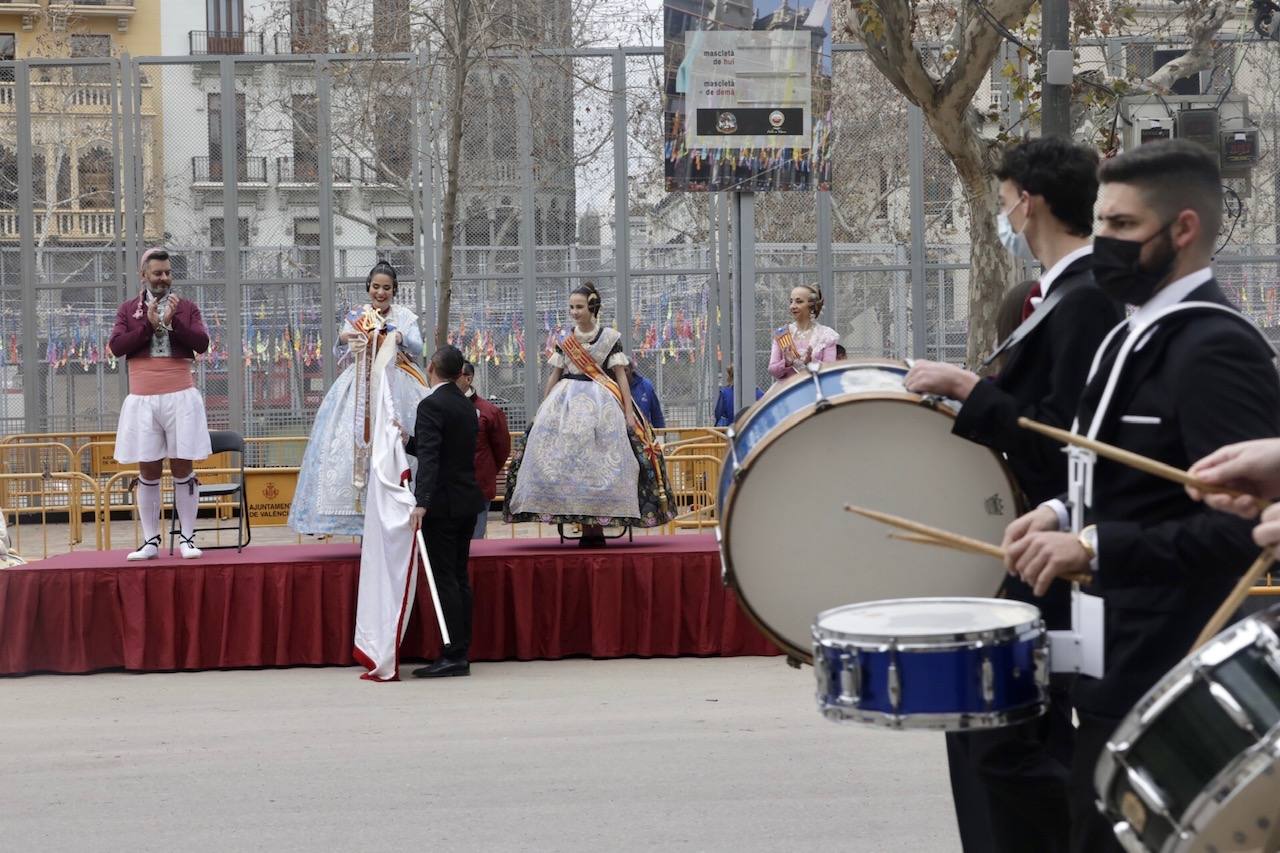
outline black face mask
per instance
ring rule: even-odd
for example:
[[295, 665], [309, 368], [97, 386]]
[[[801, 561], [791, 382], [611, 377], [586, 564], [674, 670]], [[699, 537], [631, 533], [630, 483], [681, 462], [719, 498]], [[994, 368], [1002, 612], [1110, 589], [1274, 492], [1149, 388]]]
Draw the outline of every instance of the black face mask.
[[[1170, 222], [1146, 240], [1140, 241], [1103, 237], [1094, 237], [1092, 261], [1094, 278], [1103, 291], [1113, 298], [1126, 304], [1141, 305], [1148, 301], [1169, 275], [1178, 256], [1167, 230], [1174, 223]], [[1140, 260], [1142, 249], [1148, 243], [1162, 236], [1166, 238], [1165, 250], [1145, 266]]]

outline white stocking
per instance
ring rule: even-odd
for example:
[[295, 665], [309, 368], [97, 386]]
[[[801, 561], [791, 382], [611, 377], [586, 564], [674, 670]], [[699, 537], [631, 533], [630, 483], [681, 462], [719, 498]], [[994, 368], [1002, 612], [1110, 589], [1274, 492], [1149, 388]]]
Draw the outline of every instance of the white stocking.
[[174, 504], [183, 537], [190, 539], [193, 535], [194, 527], [198, 511], [198, 483], [193, 472], [186, 480], [174, 480]]
[[139, 519], [142, 527], [144, 541], [159, 536], [159, 528], [161, 504], [161, 494], [159, 481], [151, 481], [138, 477], [136, 489], [136, 501]]

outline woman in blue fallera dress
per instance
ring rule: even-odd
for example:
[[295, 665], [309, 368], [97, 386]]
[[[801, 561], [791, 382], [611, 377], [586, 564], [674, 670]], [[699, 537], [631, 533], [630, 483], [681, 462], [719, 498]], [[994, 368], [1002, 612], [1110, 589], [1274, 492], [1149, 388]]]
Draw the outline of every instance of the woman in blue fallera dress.
[[364, 524], [363, 500], [368, 471], [370, 445], [367, 425], [375, 343], [393, 341], [398, 353], [385, 370], [402, 430], [412, 434], [418, 404], [428, 393], [427, 381], [415, 364], [422, 356], [423, 344], [417, 316], [406, 307], [391, 303], [398, 290], [396, 271], [389, 263], [380, 260], [367, 276], [368, 303], [349, 311], [339, 332], [339, 363], [349, 362], [326, 395], [318, 411], [303, 459], [288, 522], [296, 532], [315, 535], [362, 535]]

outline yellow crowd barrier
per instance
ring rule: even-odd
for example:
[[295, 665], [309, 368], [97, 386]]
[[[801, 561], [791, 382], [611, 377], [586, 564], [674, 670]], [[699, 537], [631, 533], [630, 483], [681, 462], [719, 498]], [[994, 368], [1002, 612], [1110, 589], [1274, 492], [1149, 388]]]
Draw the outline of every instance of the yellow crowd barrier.
[[41, 559], [49, 556], [49, 516], [66, 517], [68, 524], [67, 550], [74, 551], [84, 538], [83, 522], [85, 513], [92, 514], [95, 550], [103, 550], [102, 527], [103, 510], [100, 490], [92, 479], [78, 471], [51, 471], [38, 473], [24, 472], [0, 472], [0, 511], [13, 520], [7, 524], [12, 548], [28, 560], [36, 559], [30, 547], [31, 537], [25, 534], [31, 518], [38, 518]]

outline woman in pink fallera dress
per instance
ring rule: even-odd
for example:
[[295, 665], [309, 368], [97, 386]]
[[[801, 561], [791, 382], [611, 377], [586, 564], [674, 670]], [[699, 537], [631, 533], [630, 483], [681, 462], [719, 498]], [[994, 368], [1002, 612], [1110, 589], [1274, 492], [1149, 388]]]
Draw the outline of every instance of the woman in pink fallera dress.
[[839, 342], [839, 335], [831, 328], [816, 322], [824, 303], [821, 291], [816, 285], [800, 285], [791, 290], [789, 308], [793, 321], [775, 332], [768, 370], [777, 383], [803, 370], [811, 362], [833, 362], [837, 360], [836, 348]]

